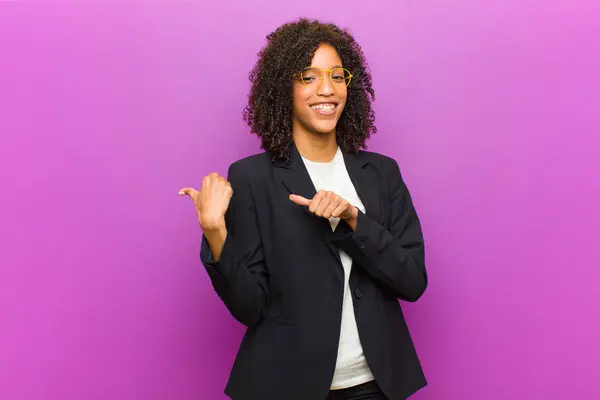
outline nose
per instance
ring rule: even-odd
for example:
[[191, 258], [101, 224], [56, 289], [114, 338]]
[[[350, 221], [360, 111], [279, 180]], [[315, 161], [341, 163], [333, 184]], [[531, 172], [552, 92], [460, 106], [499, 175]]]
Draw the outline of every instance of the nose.
[[334, 90], [333, 83], [330, 78], [326, 71], [325, 71], [317, 89], [317, 95], [326, 97], [334, 94]]

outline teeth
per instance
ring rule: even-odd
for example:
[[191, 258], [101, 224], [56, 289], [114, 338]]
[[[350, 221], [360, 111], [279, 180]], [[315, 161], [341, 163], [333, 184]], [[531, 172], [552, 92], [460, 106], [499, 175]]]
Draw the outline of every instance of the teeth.
[[319, 110], [332, 110], [336, 107], [335, 106], [334, 104], [317, 104], [319, 105], [315, 105], [311, 106], [311, 108]]

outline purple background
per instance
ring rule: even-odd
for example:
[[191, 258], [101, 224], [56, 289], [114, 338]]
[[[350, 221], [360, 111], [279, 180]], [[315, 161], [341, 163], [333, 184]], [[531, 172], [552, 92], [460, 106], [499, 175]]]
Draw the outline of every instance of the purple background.
[[600, 352], [599, 228], [600, 180], [600, 3], [594, 0], [508, 0], [291, 2], [240, 2], [5, 3], [0, 5], [0, 394], [1, 400], [220, 399], [243, 329], [228, 313], [212, 289], [198, 258], [200, 232], [190, 200], [176, 196], [180, 186], [199, 185], [203, 176], [214, 170], [224, 174], [232, 161], [260, 150], [241, 118], [249, 86], [247, 76], [266, 34], [284, 22], [304, 14], [350, 27], [366, 53], [373, 71], [379, 132], [370, 143], [370, 149], [397, 157], [417, 206], [426, 236], [430, 285], [421, 301], [403, 306], [430, 385], [413, 398], [418, 399], [600, 399], [598, 379]]

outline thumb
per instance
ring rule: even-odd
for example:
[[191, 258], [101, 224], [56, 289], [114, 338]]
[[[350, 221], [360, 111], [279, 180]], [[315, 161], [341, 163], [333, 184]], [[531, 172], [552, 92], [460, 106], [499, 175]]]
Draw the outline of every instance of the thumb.
[[195, 189], [191, 188], [183, 188], [177, 193], [181, 196], [187, 195], [193, 198], [197, 192]]
[[290, 200], [295, 203], [302, 206], [309, 206], [310, 204], [310, 200], [298, 195], [292, 194], [289, 197]]

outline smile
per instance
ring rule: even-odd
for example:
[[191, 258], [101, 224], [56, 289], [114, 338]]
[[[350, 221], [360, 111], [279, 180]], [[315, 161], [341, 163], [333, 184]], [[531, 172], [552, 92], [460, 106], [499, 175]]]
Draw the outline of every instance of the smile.
[[333, 103], [320, 103], [322, 104], [317, 104], [310, 106], [312, 110], [321, 115], [327, 116], [332, 115], [335, 113], [335, 109], [337, 108], [337, 104]]

